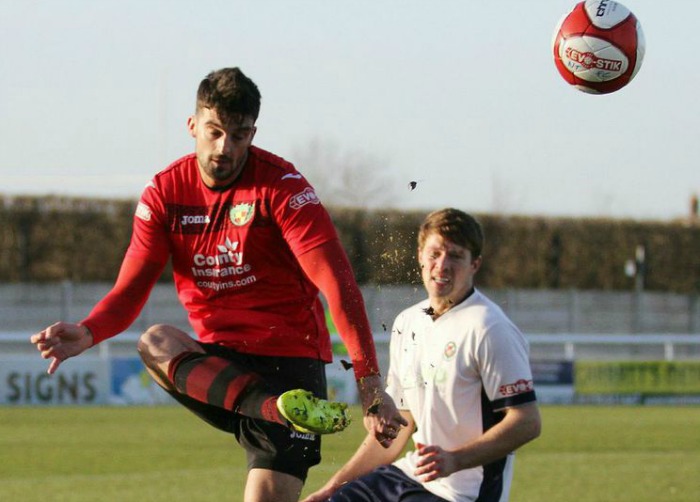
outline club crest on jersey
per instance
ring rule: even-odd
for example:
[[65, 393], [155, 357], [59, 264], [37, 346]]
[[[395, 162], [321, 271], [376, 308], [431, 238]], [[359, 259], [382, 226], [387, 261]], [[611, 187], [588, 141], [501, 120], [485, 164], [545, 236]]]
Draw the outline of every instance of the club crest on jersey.
[[444, 349], [444, 356], [445, 360], [448, 360], [455, 356], [457, 350], [456, 343], [452, 341], [451, 341], [446, 344], [446, 345]]
[[255, 213], [255, 202], [249, 203], [239, 203], [232, 206], [229, 211], [229, 217], [232, 223], [237, 226], [243, 226], [251, 221]]

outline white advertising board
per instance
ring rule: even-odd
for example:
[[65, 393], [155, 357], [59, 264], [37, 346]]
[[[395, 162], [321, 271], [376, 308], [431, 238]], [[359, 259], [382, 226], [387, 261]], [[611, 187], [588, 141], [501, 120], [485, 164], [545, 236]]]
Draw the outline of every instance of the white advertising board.
[[[84, 356], [66, 362], [52, 375], [47, 374], [48, 361], [35, 356], [6, 356], [0, 356], [0, 405], [90, 405], [109, 404], [116, 405], [171, 404], [175, 402], [169, 395], [158, 386], [148, 374], [139, 358], [131, 356], [126, 357], [110, 356], [105, 358]], [[353, 372], [342, 369], [340, 362], [327, 367], [329, 393], [332, 398], [352, 403], [357, 402], [357, 392]]]
[[0, 361], [0, 404], [17, 405], [70, 405], [103, 404], [108, 402], [110, 389], [109, 382], [109, 368], [103, 359], [86, 357], [74, 364], [67, 363], [61, 366], [54, 375], [47, 375], [48, 362], [34, 356], [3, 356]]

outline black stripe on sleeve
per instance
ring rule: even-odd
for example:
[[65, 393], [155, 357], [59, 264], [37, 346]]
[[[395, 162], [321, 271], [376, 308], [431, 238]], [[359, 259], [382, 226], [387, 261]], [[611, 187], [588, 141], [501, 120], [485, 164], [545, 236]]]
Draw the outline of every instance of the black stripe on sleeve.
[[520, 405], [536, 401], [536, 396], [534, 390], [514, 395], [499, 399], [492, 402], [492, 409], [497, 412], [506, 408]]

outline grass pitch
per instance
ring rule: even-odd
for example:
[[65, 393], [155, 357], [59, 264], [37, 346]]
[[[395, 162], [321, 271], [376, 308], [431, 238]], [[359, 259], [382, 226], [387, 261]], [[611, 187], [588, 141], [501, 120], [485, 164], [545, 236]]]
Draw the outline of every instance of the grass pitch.
[[[240, 501], [246, 474], [245, 456], [233, 437], [215, 430], [178, 406], [156, 407], [80, 407], [22, 408], [0, 407], [0, 501], [116, 501], [145, 500], [152, 501]], [[514, 485], [511, 498], [512, 502], [694, 501], [700, 500], [700, 407], [564, 407], [544, 406], [543, 411], [543, 435], [517, 453]], [[324, 438], [324, 462], [311, 471], [304, 494], [316, 488], [349, 457], [364, 434], [359, 418], [359, 410], [354, 408], [355, 423], [345, 432]]]

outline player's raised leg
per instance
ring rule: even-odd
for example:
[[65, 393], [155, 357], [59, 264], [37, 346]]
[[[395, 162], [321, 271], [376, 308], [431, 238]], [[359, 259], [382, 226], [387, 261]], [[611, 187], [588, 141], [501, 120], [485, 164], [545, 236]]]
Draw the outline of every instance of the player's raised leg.
[[280, 396], [274, 395], [267, 390], [265, 383], [259, 375], [225, 358], [208, 354], [201, 345], [179, 329], [166, 325], [156, 325], [145, 332], [139, 340], [138, 350], [149, 372], [158, 384], [170, 393], [180, 393], [203, 403], [239, 413], [246, 416], [290, 426], [303, 433], [329, 434], [345, 429], [350, 422], [347, 412], [347, 405], [316, 398], [312, 393], [299, 389], [286, 392]]

